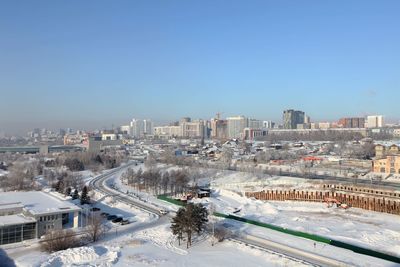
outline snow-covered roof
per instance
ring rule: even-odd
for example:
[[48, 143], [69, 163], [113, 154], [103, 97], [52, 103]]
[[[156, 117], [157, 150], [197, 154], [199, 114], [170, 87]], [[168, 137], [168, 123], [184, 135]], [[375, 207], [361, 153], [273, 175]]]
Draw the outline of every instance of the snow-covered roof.
[[72, 203], [67, 201], [63, 201], [44, 192], [40, 191], [31, 191], [29, 192], [5, 192], [0, 194], [0, 205], [2, 204], [19, 202], [23, 205], [25, 210], [29, 211], [31, 214], [35, 215], [48, 214], [60, 212], [68, 212], [77, 211], [81, 208]]
[[21, 214], [16, 214], [18, 215], [14, 215], [0, 216], [0, 226], [15, 225], [29, 223], [37, 222], [36, 221], [34, 218], [30, 217], [25, 217], [25, 216]]
[[10, 202], [8, 203], [0, 203], [0, 212], [1, 210], [5, 210], [22, 209], [23, 207], [23, 205], [19, 202]]

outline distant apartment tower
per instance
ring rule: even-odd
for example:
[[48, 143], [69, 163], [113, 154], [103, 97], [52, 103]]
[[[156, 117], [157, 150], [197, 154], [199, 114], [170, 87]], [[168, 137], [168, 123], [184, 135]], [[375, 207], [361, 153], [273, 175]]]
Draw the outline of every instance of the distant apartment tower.
[[212, 118], [214, 119], [211, 119], [211, 137], [215, 139], [227, 139], [228, 137], [228, 122], [229, 121], [216, 118]]
[[283, 125], [284, 129], [297, 129], [297, 125], [305, 123], [305, 113], [302, 111], [298, 111], [291, 109], [287, 110], [286, 109], [283, 113]]
[[180, 122], [182, 137], [193, 138], [203, 138], [205, 133], [204, 129], [205, 125], [203, 120], [200, 120], [192, 121], [188, 118], [183, 118]]
[[262, 129], [263, 127], [263, 121], [255, 119], [248, 119], [248, 126], [249, 128], [258, 129]]
[[148, 120], [143, 120], [144, 126], [144, 134], [147, 135], [152, 135], [153, 133], [153, 131], [154, 125], [152, 121], [147, 119]]
[[[130, 124], [130, 133], [129, 133], [132, 137], [139, 138], [140, 138], [146, 135], [152, 135], [154, 131], [154, 129], [153, 122], [150, 120], [141, 120], [133, 119]], [[124, 130], [127, 130], [126, 126], [124, 126]]]
[[359, 117], [353, 117], [351, 118], [344, 118], [340, 119], [338, 124], [342, 126], [344, 128], [365, 128], [365, 118]]
[[381, 115], [374, 115], [372, 116], [368, 116], [367, 119], [367, 128], [382, 128], [384, 124], [383, 120], [383, 116]]
[[181, 127], [179, 126], [160, 126], [158, 127], [154, 127], [153, 131], [154, 135], [159, 137], [166, 138], [170, 138], [183, 136], [182, 135]]
[[237, 116], [233, 117], [228, 117], [227, 120], [228, 137], [231, 138], [241, 138], [243, 131], [247, 126], [248, 128], [248, 120], [246, 117], [242, 116]]
[[133, 119], [130, 124], [131, 128], [131, 136], [137, 138], [139, 138], [144, 135], [144, 122], [141, 120]]
[[271, 121], [263, 121], [263, 128], [266, 129], [271, 129], [275, 127], [275, 123]]

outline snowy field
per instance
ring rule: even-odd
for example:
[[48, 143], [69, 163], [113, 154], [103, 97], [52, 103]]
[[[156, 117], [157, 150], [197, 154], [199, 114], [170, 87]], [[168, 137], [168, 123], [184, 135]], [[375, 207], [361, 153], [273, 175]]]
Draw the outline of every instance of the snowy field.
[[[192, 247], [186, 250], [186, 244], [180, 245], [172, 234], [168, 217], [159, 220], [155, 217], [128, 205], [114, 201], [112, 197], [97, 193], [92, 196], [99, 202], [95, 205], [110, 214], [120, 214], [134, 223], [118, 227], [109, 222], [110, 230], [105, 239], [91, 246], [76, 248], [49, 254], [30, 248], [12, 253], [17, 266], [27, 267], [96, 266], [100, 267], [117, 266], [245, 266], [304, 266], [305, 264], [270, 251], [262, 250], [227, 240], [212, 247], [208, 235], [195, 239]], [[260, 180], [255, 175], [237, 172], [212, 170], [201, 172], [198, 181], [205, 183], [215, 182], [212, 197], [194, 201], [208, 205], [213, 204], [218, 212], [229, 213], [240, 210], [236, 215], [292, 229], [321, 235], [400, 256], [400, 220], [399, 216], [373, 212], [352, 208], [348, 210], [327, 207], [322, 203], [262, 201], [241, 197], [240, 192], [252, 183]], [[294, 237], [267, 229], [230, 220], [218, 219], [218, 223], [236, 233], [253, 235], [303, 250], [342, 261], [351, 266], [397, 266], [392, 263], [361, 255], [342, 249], [300, 238]], [[139, 195], [141, 200], [172, 211], [177, 210], [177, 206], [159, 200], [149, 194], [136, 192], [130, 187], [122, 184], [120, 180], [121, 171], [108, 182], [123, 192], [130, 191]], [[313, 183], [302, 183], [306, 180], [293, 178], [269, 177], [267, 186], [301, 188], [318, 186]], [[133, 169], [143, 168], [142, 164]], [[230, 184], [234, 187], [220, 186]]]
[[[284, 201], [261, 201], [241, 196], [250, 188], [259, 187], [266, 188], [296, 188], [296, 189], [317, 187], [319, 184], [312, 181], [288, 177], [270, 177], [262, 182], [266, 185], [258, 186], [260, 180], [256, 175], [242, 172], [207, 170], [202, 172], [211, 176], [198, 179], [205, 184], [211, 182], [214, 188], [212, 197], [194, 201], [208, 205], [213, 202], [217, 211], [228, 214], [240, 210], [235, 215], [291, 229], [320, 235], [341, 241], [374, 249], [400, 256], [400, 216], [352, 208], [345, 210], [337, 208], [329, 208], [323, 203]], [[159, 200], [145, 193], [141, 193], [142, 198], [157, 205], [163, 205], [170, 210], [177, 210], [176, 206]], [[129, 191], [133, 188], [122, 184], [116, 175], [113, 182], [123, 191]]]
[[235, 215], [295, 230], [321, 235], [345, 242], [380, 250], [400, 256], [400, 217], [396, 215], [367, 211], [361, 209], [353, 208], [346, 210], [333, 207], [329, 208], [322, 203], [283, 201], [262, 201], [240, 196], [239, 194], [226, 190], [221, 189], [214, 192], [211, 198], [198, 199], [194, 202], [200, 202], [206, 205], [213, 203], [216, 207], [217, 211], [229, 214], [234, 211], [241, 210]]
[[93, 246], [69, 249], [64, 251], [56, 252], [50, 255], [41, 252], [37, 252], [21, 257], [16, 266], [49, 267], [64, 267], [87, 266], [105, 267], [112, 266], [169, 266], [173, 267], [178, 266], [204, 266], [205, 262], [210, 266], [308, 266], [305, 264], [274, 253], [265, 251], [228, 241], [211, 246], [209, 241], [203, 238], [195, 240], [193, 246], [187, 250], [184, 244], [178, 245], [176, 240], [172, 235], [168, 224], [164, 224], [156, 227], [130, 234], [125, 235]]

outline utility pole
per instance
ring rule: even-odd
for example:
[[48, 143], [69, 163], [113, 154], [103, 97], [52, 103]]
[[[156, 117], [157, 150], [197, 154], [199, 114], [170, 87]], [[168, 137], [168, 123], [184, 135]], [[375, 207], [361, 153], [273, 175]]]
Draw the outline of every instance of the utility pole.
[[215, 232], [215, 219], [212, 217], [215, 215], [213, 215], [216, 210], [216, 208], [214, 204], [212, 203], [210, 203], [209, 214], [209, 218], [212, 224], [212, 232], [211, 245], [214, 246]]

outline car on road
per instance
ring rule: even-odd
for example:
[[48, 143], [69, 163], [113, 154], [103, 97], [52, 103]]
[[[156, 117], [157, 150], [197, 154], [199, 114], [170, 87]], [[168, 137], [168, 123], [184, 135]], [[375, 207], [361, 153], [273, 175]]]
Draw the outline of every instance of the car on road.
[[121, 221], [120, 224], [122, 225], [126, 225], [132, 223], [128, 220], [125, 219]]
[[111, 219], [111, 221], [116, 219], [119, 218], [115, 215], [108, 215], [107, 217], [107, 221], [108, 219], [110, 221]]
[[107, 218], [110, 214], [106, 212], [102, 212], [100, 215], [104, 218]]
[[95, 212], [100, 211], [100, 208], [94, 207], [93, 206], [90, 210], [90, 211]]
[[119, 223], [123, 221], [123, 218], [121, 217], [117, 217], [111, 221], [114, 223]]
[[169, 212], [163, 209], [160, 209], [159, 211], [161, 215], [165, 215]]

